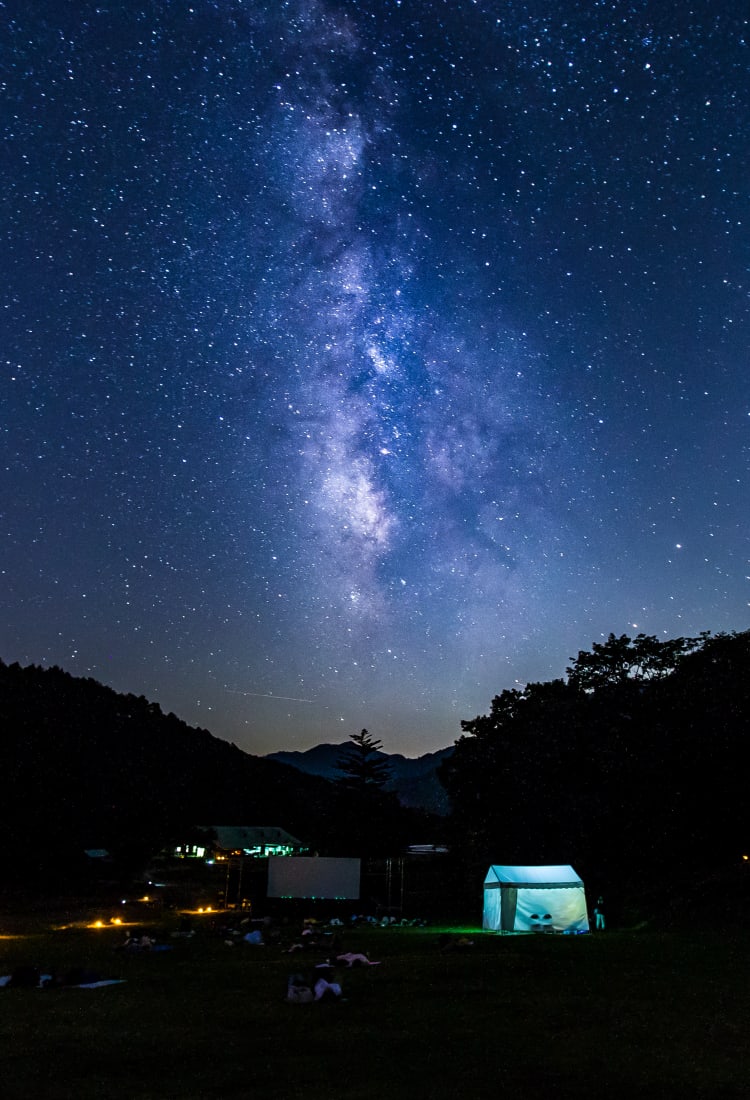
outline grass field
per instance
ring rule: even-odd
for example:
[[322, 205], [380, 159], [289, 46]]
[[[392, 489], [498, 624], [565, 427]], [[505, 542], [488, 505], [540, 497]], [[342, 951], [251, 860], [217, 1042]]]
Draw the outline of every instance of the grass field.
[[63, 971], [78, 965], [127, 979], [123, 984], [97, 989], [0, 989], [1, 1048], [0, 1097], [57, 1100], [198, 1100], [205, 1098], [322, 1098], [435, 1100], [484, 1097], [719, 1098], [750, 1097], [748, 1046], [750, 945], [745, 934], [616, 932], [593, 936], [499, 936], [472, 930], [473, 947], [442, 955], [437, 946], [438, 928], [347, 932], [344, 949], [365, 951], [382, 966], [341, 971], [346, 1002], [292, 1007], [284, 1002], [287, 975], [320, 958], [283, 954], [279, 947], [230, 947], [202, 930], [187, 942], [161, 937], [175, 949], [160, 954], [124, 956], [114, 949], [123, 939], [122, 929], [93, 930], [75, 923], [65, 927], [0, 920], [0, 975], [28, 962]]

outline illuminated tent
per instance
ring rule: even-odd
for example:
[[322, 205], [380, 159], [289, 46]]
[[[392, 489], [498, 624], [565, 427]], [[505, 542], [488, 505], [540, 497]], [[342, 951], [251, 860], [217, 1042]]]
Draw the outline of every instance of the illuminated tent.
[[587, 932], [589, 928], [584, 885], [570, 865], [535, 866], [519, 866], [491, 865], [484, 882], [483, 929], [506, 932]]

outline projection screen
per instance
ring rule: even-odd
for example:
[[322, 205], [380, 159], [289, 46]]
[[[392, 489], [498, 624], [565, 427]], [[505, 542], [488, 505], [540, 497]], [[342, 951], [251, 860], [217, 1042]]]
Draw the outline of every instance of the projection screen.
[[270, 856], [268, 860], [268, 877], [267, 896], [278, 898], [318, 898], [344, 900], [357, 900], [360, 895], [360, 858]]

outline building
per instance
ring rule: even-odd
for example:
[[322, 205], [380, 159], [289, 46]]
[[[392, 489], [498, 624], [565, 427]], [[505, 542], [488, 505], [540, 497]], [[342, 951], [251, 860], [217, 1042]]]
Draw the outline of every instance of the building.
[[239, 857], [264, 858], [270, 856], [284, 856], [297, 855], [307, 850], [300, 840], [278, 826], [233, 826], [216, 825], [200, 827], [204, 837], [199, 841], [176, 846], [171, 854], [180, 859], [195, 859], [219, 862]]

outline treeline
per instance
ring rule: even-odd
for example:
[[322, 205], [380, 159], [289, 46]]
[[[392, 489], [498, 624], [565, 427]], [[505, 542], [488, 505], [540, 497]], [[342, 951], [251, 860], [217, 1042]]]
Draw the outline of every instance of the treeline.
[[748, 738], [750, 731], [750, 631], [739, 633], [662, 641], [647, 635], [610, 637], [587, 652], [580, 652], [562, 679], [503, 692], [493, 700], [489, 714], [461, 723], [464, 732], [440, 774], [452, 801], [452, 841], [464, 853], [466, 877], [475, 879], [490, 863], [573, 864], [578, 872], [603, 886], [612, 881], [637, 886], [688, 876], [707, 879], [714, 870], [740, 860], [750, 845], [748, 806]]
[[118, 693], [89, 678], [76, 678], [57, 668], [0, 664], [0, 772], [3, 788], [0, 810], [6, 879], [41, 883], [59, 878], [68, 880], [87, 865], [85, 849], [107, 849], [124, 875], [169, 843], [185, 841], [196, 824], [279, 825], [322, 854], [389, 854], [407, 842], [419, 815], [402, 809], [395, 798], [373, 798], [366, 814], [355, 792], [283, 764], [253, 756], [199, 728], [193, 728], [144, 697]]
[[447, 823], [407, 809], [371, 775], [372, 745], [366, 730], [352, 738], [355, 755], [337, 783], [249, 754], [201, 729], [191, 727], [142, 697], [117, 693], [92, 679], [75, 678], [57, 668], [0, 664], [0, 773], [4, 782], [0, 810], [6, 880], [45, 883], [70, 879], [86, 866], [85, 848], [107, 848], [124, 875], [170, 843], [187, 840], [193, 826], [215, 824], [280, 825], [322, 855], [395, 856], [411, 843], [449, 840], [454, 860], [445, 867], [447, 893], [474, 898], [489, 863], [572, 864], [583, 877], [602, 886], [632, 884], [642, 893], [649, 883], [710, 876], [713, 870], [738, 861], [750, 848], [748, 780], [750, 713], [750, 631], [665, 641], [642, 635], [614, 637], [578, 654], [562, 679], [501, 692], [486, 715], [462, 722], [463, 734], [439, 772], [453, 807]]

